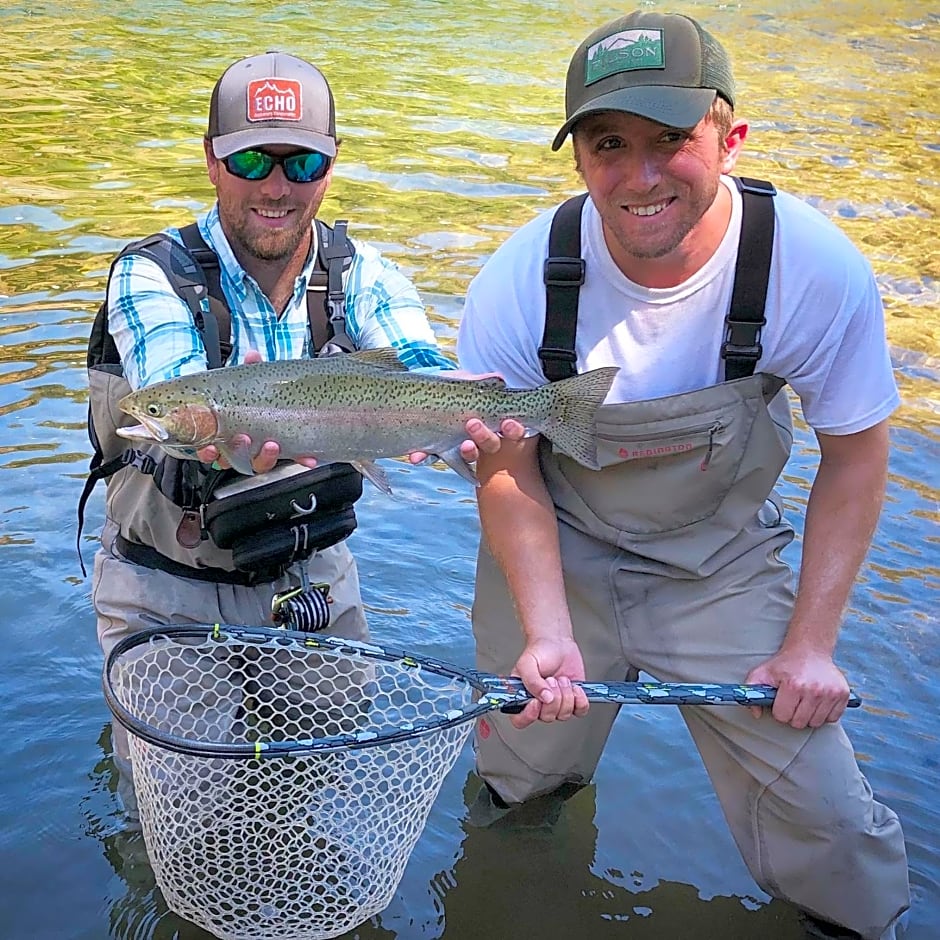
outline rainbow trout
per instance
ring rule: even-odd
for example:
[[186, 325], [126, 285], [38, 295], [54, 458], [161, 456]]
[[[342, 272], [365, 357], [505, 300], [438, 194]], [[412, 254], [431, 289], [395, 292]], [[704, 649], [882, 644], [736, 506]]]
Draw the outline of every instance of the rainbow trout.
[[[530, 390], [511, 390], [499, 379], [468, 380], [408, 371], [390, 347], [316, 359], [283, 360], [240, 365], [188, 375], [148, 386], [121, 399], [120, 408], [140, 422], [139, 426], [119, 428], [117, 434], [132, 440], [158, 442], [170, 455], [195, 459], [195, 451], [212, 443], [241, 474], [252, 474], [251, 458], [267, 439], [279, 443], [282, 458], [315, 457], [321, 462], [349, 462], [386, 493], [391, 491], [384, 473], [372, 461], [420, 450], [438, 458], [476, 485], [476, 476], [459, 452], [467, 420], [475, 416], [495, 431], [504, 418], [513, 418], [548, 437], [558, 449], [585, 466], [596, 469], [595, 412], [605, 399], [618, 368], [602, 368]], [[251, 439], [251, 448], [234, 440], [243, 434]]]

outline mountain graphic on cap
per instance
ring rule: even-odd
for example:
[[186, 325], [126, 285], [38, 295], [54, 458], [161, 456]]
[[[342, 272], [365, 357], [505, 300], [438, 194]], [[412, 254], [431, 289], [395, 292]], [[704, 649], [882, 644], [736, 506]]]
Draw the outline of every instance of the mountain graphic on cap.
[[692, 18], [683, 15], [636, 11], [598, 28], [582, 42], [571, 59], [566, 79], [566, 120], [553, 140], [552, 149], [558, 150], [573, 127], [584, 116], [602, 111], [621, 111], [636, 114], [672, 127], [692, 127], [704, 118], [717, 94], [734, 107], [735, 88], [729, 57], [721, 44]]

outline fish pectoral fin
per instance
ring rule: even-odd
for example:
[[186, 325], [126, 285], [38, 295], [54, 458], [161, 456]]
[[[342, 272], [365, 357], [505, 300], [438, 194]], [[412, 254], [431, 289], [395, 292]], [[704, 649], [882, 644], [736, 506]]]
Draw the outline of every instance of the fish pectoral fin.
[[353, 460], [349, 463], [381, 491], [387, 495], [392, 495], [392, 489], [385, 471], [372, 461], [366, 460]]
[[357, 350], [348, 354], [349, 358], [356, 360], [363, 363], [394, 371], [408, 371], [408, 367], [400, 360], [394, 348], [390, 347], [373, 348]]
[[452, 468], [455, 472], [475, 486], [479, 486], [479, 481], [472, 466], [464, 459], [460, 451], [459, 445], [435, 455], [448, 466]]
[[232, 443], [221, 443], [216, 445], [220, 453], [228, 462], [233, 469], [242, 474], [248, 476], [254, 475], [255, 471], [252, 464], [252, 455], [248, 443], [243, 440]]

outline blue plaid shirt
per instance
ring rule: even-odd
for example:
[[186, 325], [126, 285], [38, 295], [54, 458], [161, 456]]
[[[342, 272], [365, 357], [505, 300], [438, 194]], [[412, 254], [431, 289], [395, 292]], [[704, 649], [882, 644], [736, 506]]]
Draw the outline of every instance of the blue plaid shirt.
[[[119, 351], [127, 381], [135, 389], [160, 381], [203, 370], [207, 367], [205, 349], [189, 308], [172, 289], [161, 269], [152, 261], [132, 253], [118, 260], [108, 287], [109, 329]], [[357, 348], [393, 347], [407, 368], [452, 369], [456, 366], [441, 353], [414, 285], [371, 245], [354, 241], [355, 255], [345, 278], [346, 332]], [[295, 281], [293, 295], [280, 318], [253, 278], [241, 267], [223, 233], [216, 204], [198, 223], [203, 238], [220, 259], [222, 289], [231, 313], [231, 341], [234, 349], [226, 364], [240, 364], [249, 350], [257, 349], [264, 360], [303, 358], [310, 353], [306, 291], [316, 252]], [[181, 243], [177, 228], [167, 232]]]

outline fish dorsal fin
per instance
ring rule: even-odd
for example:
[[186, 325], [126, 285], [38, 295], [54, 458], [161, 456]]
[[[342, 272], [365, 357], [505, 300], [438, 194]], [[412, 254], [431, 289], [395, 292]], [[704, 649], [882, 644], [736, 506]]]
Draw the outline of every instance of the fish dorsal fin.
[[399, 359], [393, 347], [379, 347], [381, 348], [362, 349], [348, 354], [349, 358], [368, 365], [395, 371], [407, 371], [407, 366]]

